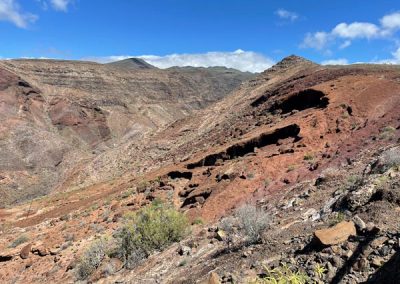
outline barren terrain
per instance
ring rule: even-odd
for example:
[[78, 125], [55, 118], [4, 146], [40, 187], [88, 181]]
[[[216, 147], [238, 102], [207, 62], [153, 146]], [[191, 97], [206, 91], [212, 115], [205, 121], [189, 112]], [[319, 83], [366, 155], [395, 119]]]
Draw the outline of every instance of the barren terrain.
[[[0, 210], [2, 229], [0, 240], [0, 276], [7, 283], [72, 283], [76, 281], [76, 264], [90, 243], [101, 236], [112, 235], [123, 222], [125, 213], [135, 211], [160, 199], [184, 213], [192, 222], [191, 233], [181, 242], [151, 256], [134, 269], [118, 268], [107, 274], [99, 267], [87, 281], [105, 283], [250, 283], [267, 275], [268, 270], [285, 265], [308, 274], [316, 283], [399, 283], [400, 221], [400, 145], [400, 67], [379, 65], [322, 66], [296, 56], [290, 56], [254, 77], [222, 69], [148, 69], [132, 70], [86, 63], [35, 61], [3, 61], [0, 73], [0, 115], [6, 122], [1, 127], [0, 190], [5, 200], [16, 201], [9, 193], [24, 189], [18, 199], [39, 193], [34, 184], [42, 184], [51, 194]], [[244, 204], [252, 204], [268, 216], [269, 224], [258, 243], [240, 246], [240, 240], [231, 247], [222, 229], [221, 218], [232, 215]], [[23, 234], [25, 242], [12, 248], [10, 244]], [[314, 271], [317, 264], [323, 267], [320, 275]]]

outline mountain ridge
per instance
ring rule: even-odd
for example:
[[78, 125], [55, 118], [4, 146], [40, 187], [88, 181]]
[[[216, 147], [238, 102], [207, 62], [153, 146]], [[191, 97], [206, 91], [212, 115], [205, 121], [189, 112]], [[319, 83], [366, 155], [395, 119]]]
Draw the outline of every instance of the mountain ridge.
[[[298, 275], [310, 281], [332, 283], [391, 283], [388, 275], [398, 275], [399, 253], [398, 247], [400, 163], [400, 115], [396, 108], [400, 102], [400, 70], [398, 66], [374, 65], [322, 66], [298, 57], [289, 56], [258, 75], [242, 82], [231, 92], [213, 100], [183, 116], [169, 121], [135, 139], [128, 135], [112, 147], [95, 147], [91, 157], [66, 165], [68, 172], [51, 194], [8, 208], [0, 209], [0, 217], [3, 223], [0, 245], [1, 277], [7, 281], [19, 283], [48, 281], [58, 283], [79, 281], [79, 268], [93, 247], [97, 248], [98, 240], [111, 240], [111, 248], [126, 220], [143, 208], [165, 208], [178, 211], [189, 219], [191, 233], [165, 249], [141, 258], [132, 268], [116, 255], [104, 256], [87, 277], [88, 282], [175, 283], [212, 283], [213, 279], [227, 283], [246, 283], [265, 280], [265, 276], [274, 271]], [[92, 67], [53, 66], [56, 77], [46, 78], [34, 74], [29, 65], [8, 66], [18, 70], [22, 77], [0, 70], [1, 114], [16, 113], [20, 115], [30, 113], [28, 124], [41, 119], [43, 101], [51, 100], [54, 89], [43, 82], [65, 86], [83, 83], [77, 80]], [[62, 127], [61, 131], [86, 124], [83, 118], [93, 116], [94, 129], [100, 130], [107, 119], [105, 104], [76, 110], [56, 99], [51, 105], [54, 109], [55, 128]], [[34, 161], [57, 163], [59, 156], [50, 150], [51, 159], [28, 143], [27, 135], [15, 143], [20, 148], [4, 164], [23, 161], [30, 167]], [[6, 127], [22, 118], [14, 116], [0, 127], [0, 146], [11, 139]], [[89, 107], [92, 97], [78, 91], [79, 103]], [[106, 80], [93, 79], [93, 70], [86, 81], [105, 84], [98, 92], [108, 88]], [[17, 174], [27, 180], [26, 169], [14, 168]], [[0, 173], [0, 185], [9, 181], [9, 174]], [[255, 242], [246, 227], [258, 228]], [[168, 76], [177, 72], [156, 70], [151, 72]], [[140, 70], [112, 74], [125, 79], [122, 73], [142, 74]], [[19, 237], [29, 239], [18, 246]], [[23, 272], [17, 278], [14, 273], [18, 268]], [[144, 85], [149, 77], [135, 86]], [[82, 86], [81, 92], [93, 86]], [[67, 108], [67, 115], [58, 117]], [[121, 100], [118, 108], [125, 108]]]

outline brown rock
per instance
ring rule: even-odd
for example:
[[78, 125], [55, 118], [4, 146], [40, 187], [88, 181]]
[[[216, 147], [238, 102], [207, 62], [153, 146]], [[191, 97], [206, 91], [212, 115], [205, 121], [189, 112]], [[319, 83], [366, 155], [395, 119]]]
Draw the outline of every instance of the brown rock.
[[356, 235], [356, 229], [354, 224], [352, 221], [346, 222], [348, 221], [343, 221], [330, 228], [318, 230], [314, 233], [315, 236], [322, 244], [327, 245], [333, 245], [341, 243], [347, 240], [349, 236], [354, 235]]
[[59, 253], [60, 249], [58, 248], [51, 248], [53, 249], [49, 249], [49, 253], [52, 255], [57, 255]]
[[213, 272], [211, 272], [208, 279], [207, 284], [221, 284], [220, 279], [217, 273]]
[[22, 248], [20, 252], [20, 256], [22, 259], [26, 259], [28, 258], [31, 251], [31, 249], [32, 245], [30, 244], [28, 244], [26, 245]]
[[42, 245], [41, 246], [34, 248], [31, 249], [32, 253], [37, 254], [40, 256], [46, 256], [50, 254], [49, 249], [48, 249]]
[[370, 245], [373, 249], [380, 248], [388, 239], [387, 237], [383, 236], [378, 238], [377, 238], [372, 241]]

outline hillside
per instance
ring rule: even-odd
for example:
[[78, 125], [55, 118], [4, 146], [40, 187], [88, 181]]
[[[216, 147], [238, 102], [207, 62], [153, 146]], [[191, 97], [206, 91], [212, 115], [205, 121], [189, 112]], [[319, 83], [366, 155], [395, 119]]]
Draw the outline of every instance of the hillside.
[[[383, 65], [321, 66], [298, 56], [289, 56], [262, 73], [241, 83], [232, 93], [222, 92], [213, 76], [225, 82], [229, 78], [236, 82], [239, 73], [217, 68], [215, 75], [207, 75], [214, 68], [173, 68], [166, 70], [119, 71], [95, 64], [41, 61], [41, 68], [29, 61], [2, 62], [3, 66], [19, 75], [3, 70], [0, 83], [0, 91], [6, 99], [0, 109], [7, 119], [0, 142], [10, 146], [11, 125], [54, 125], [40, 141], [59, 141], [43, 148], [50, 154], [44, 154], [36, 150], [30, 161], [44, 162], [43, 157], [57, 157], [54, 152], [68, 152], [73, 136], [59, 133], [79, 133], [85, 143], [75, 145], [103, 145], [107, 150], [91, 146], [95, 156], [67, 166], [69, 177], [58, 183], [57, 192], [32, 202], [0, 210], [3, 225], [0, 245], [2, 268], [0, 277], [8, 283], [72, 283], [79, 278], [79, 265], [86, 252], [96, 240], [117, 239], [119, 230], [134, 213], [161, 200], [185, 215], [191, 221], [190, 233], [178, 242], [145, 256], [137, 255], [131, 268], [117, 256], [105, 253], [84, 281], [104, 283], [268, 283], [266, 277], [292, 273], [305, 278], [303, 283], [399, 283], [400, 175], [400, 66]], [[116, 112], [120, 108], [134, 109], [139, 101], [145, 105], [157, 102], [157, 108], [170, 115], [160, 118], [159, 112], [140, 112], [139, 139], [134, 139], [133, 130], [116, 131], [110, 119], [113, 113], [118, 114], [114, 122], [139, 120], [129, 112]], [[60, 113], [71, 105], [70, 99], [92, 105], [83, 117], [93, 117], [88, 123], [78, 120], [81, 108], [60, 119]], [[182, 90], [181, 78], [199, 82], [211, 77], [207, 86]], [[130, 103], [123, 93], [138, 88], [150, 95]], [[29, 111], [28, 119], [15, 118], [21, 100]], [[81, 134], [86, 129], [102, 129], [105, 120], [109, 130], [95, 135]], [[173, 107], [165, 102], [165, 92], [151, 91], [161, 85], [173, 91], [167, 96]], [[257, 233], [252, 240], [248, 232], [258, 226]], [[236, 211], [246, 204], [255, 210]], [[64, 95], [62, 99], [53, 91], [65, 89]], [[103, 139], [101, 133], [114, 133], [109, 139]], [[15, 160], [15, 167], [21, 163], [9, 156], [6, 165]], [[163, 84], [153, 82], [155, 73]], [[54, 68], [43, 76], [41, 69]], [[169, 78], [167, 83], [159, 78]]]
[[194, 70], [190, 75], [184, 72], [155, 69], [136, 69], [122, 65], [118, 68], [90, 62], [45, 60], [8, 60], [0, 62], [2, 102], [0, 112], [3, 122], [1, 127], [0, 172], [2, 179], [0, 206], [24, 200], [56, 190], [60, 183], [68, 178], [69, 171], [77, 165], [87, 163], [99, 155], [127, 141], [134, 141], [139, 139], [222, 98], [253, 75], [238, 72], [221, 76], [211, 70]]

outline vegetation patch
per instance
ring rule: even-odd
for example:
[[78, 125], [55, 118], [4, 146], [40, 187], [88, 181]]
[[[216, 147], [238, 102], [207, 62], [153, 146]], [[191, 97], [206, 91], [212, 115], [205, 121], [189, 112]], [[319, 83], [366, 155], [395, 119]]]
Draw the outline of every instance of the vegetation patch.
[[9, 248], [15, 248], [21, 244], [26, 243], [29, 239], [26, 235], [22, 235], [20, 236], [13, 241], [9, 246]]
[[143, 259], [147, 257], [155, 251], [161, 251], [173, 243], [181, 240], [187, 235], [189, 223], [185, 215], [172, 208], [156, 202], [150, 206], [143, 208], [137, 212], [125, 215], [125, 224], [117, 234], [118, 243], [117, 254], [125, 263], [128, 268], [133, 267]]
[[269, 215], [264, 212], [263, 210], [259, 209], [252, 205], [244, 205], [236, 210], [233, 216], [227, 217], [221, 220], [220, 227], [226, 235], [225, 241], [226, 241], [229, 248], [235, 241], [235, 240], [239, 240], [241, 244], [246, 245], [254, 244], [260, 242], [262, 238], [262, 232], [267, 228], [270, 223], [271, 219]]

